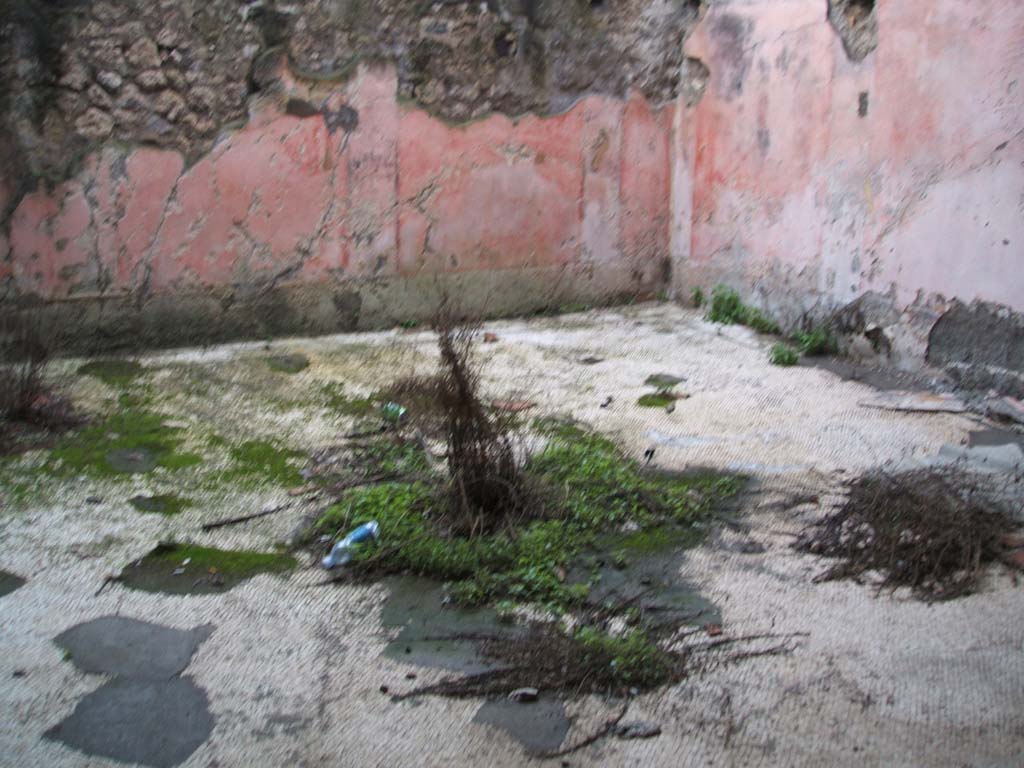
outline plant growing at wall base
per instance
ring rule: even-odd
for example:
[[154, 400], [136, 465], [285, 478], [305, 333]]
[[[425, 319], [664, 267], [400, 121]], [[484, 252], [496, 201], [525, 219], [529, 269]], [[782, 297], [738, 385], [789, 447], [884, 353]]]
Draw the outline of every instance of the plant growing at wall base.
[[769, 359], [772, 364], [780, 366], [795, 366], [799, 361], [799, 354], [795, 349], [784, 343], [780, 342], [773, 345], [770, 351]]
[[713, 289], [707, 319], [711, 321], [726, 324], [741, 324], [763, 333], [778, 335], [782, 332], [780, 326], [760, 310], [744, 304], [739, 295], [735, 290], [727, 286], [720, 284]]
[[802, 331], [794, 334], [793, 339], [802, 354], [806, 356], [820, 356], [838, 353], [838, 343], [831, 329], [826, 326], [817, 326], [808, 331]]

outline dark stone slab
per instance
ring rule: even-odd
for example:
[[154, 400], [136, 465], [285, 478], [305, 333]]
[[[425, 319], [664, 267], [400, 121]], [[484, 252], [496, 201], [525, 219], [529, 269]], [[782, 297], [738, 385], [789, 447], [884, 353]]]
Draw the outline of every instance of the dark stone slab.
[[119, 677], [107, 683], [81, 700], [71, 715], [46, 733], [46, 737], [88, 754], [161, 768], [170, 768], [183, 762], [210, 736], [214, 723], [205, 692], [188, 678], [174, 677], [164, 680]]
[[106, 674], [150, 680], [166, 680], [184, 671], [197, 647], [212, 633], [212, 627], [206, 626], [184, 631], [123, 617], [108, 616], [75, 626], [56, 637], [54, 641], [58, 646], [68, 651], [75, 666], [84, 672]]

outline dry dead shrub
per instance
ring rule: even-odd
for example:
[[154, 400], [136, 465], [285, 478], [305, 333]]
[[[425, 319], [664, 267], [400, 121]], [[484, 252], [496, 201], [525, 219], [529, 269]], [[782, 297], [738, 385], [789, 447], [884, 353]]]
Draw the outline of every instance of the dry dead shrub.
[[0, 333], [0, 454], [8, 453], [19, 446], [29, 447], [35, 443], [40, 432], [59, 431], [77, 423], [69, 403], [49, 389], [42, 374], [51, 353], [41, 321], [33, 317], [20, 316], [6, 322]]
[[479, 395], [480, 379], [479, 361], [474, 357], [473, 340], [479, 329], [477, 324], [455, 320], [442, 310], [435, 321], [441, 364], [435, 383], [442, 432], [447, 449], [451, 509], [448, 522], [454, 533], [467, 536], [490, 533], [538, 513], [537, 504], [522, 469], [522, 458], [517, 451], [512, 430], [514, 419], [510, 414], [495, 413], [484, 404]]
[[987, 564], [1001, 557], [1001, 538], [1017, 526], [1005, 513], [988, 479], [952, 468], [928, 468], [895, 473], [875, 473], [858, 478], [850, 484], [848, 497], [839, 510], [805, 530], [794, 546], [799, 550], [840, 560], [816, 580], [859, 579], [873, 572], [880, 576], [879, 591], [908, 587], [917, 598], [930, 602], [955, 598], [975, 591]]

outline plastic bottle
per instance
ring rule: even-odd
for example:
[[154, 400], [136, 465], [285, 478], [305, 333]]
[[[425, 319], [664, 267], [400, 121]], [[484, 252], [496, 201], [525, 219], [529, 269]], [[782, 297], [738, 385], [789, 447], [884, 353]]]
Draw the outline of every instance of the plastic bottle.
[[369, 541], [378, 539], [378, 523], [373, 520], [358, 527], [352, 531], [344, 538], [336, 543], [328, 555], [322, 561], [322, 566], [326, 569], [331, 569], [338, 565], [344, 565], [351, 559], [355, 546]]

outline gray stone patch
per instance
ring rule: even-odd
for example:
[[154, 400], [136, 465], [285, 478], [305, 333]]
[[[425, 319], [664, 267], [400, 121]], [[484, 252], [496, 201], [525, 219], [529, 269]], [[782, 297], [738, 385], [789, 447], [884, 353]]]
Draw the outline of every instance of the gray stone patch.
[[134, 678], [116, 678], [82, 699], [70, 716], [46, 733], [45, 738], [57, 741], [87, 754], [101, 756], [120, 761], [164, 768], [179, 765], [209, 737], [214, 724], [205, 692], [188, 678], [174, 677], [168, 680], [146, 680]]
[[55, 644], [67, 651], [73, 664], [84, 672], [114, 675], [113, 679], [79, 701], [71, 715], [45, 733], [45, 738], [57, 741], [86, 754], [162, 768], [176, 766], [189, 757], [210, 736], [214, 723], [205, 691], [180, 674], [185, 669], [197, 647], [211, 634], [213, 627], [208, 625], [185, 631], [118, 616], [106, 616], [71, 628], [54, 639]]
[[25, 584], [26, 580], [14, 574], [0, 570], [0, 597], [9, 594], [13, 592]]
[[83, 672], [156, 680], [165, 680], [179, 674], [185, 669], [198, 646], [211, 635], [213, 627], [208, 625], [185, 631], [119, 616], [107, 616], [73, 627], [54, 638], [55, 644], [70, 653], [73, 664]]
[[947, 369], [960, 386], [981, 390], [994, 387], [1004, 394], [1020, 397], [1024, 396], [1024, 315], [999, 305], [980, 301], [967, 305], [957, 301], [934, 325], [928, 337], [927, 363]]
[[556, 698], [542, 697], [536, 701], [524, 703], [503, 699], [489, 700], [482, 705], [474, 717], [473, 722], [497, 727], [505, 731], [528, 750], [539, 752], [555, 750], [561, 745], [568, 731], [569, 725], [563, 702]]
[[499, 665], [481, 656], [475, 641], [455, 638], [477, 634], [511, 634], [513, 630], [501, 624], [495, 611], [489, 608], [466, 609], [447, 604], [443, 584], [430, 579], [410, 576], [400, 576], [385, 580], [391, 592], [382, 609], [381, 620], [385, 627], [402, 627], [398, 636], [387, 645], [383, 653], [384, 657], [414, 665], [452, 670], [465, 674], [475, 674], [496, 669]]

